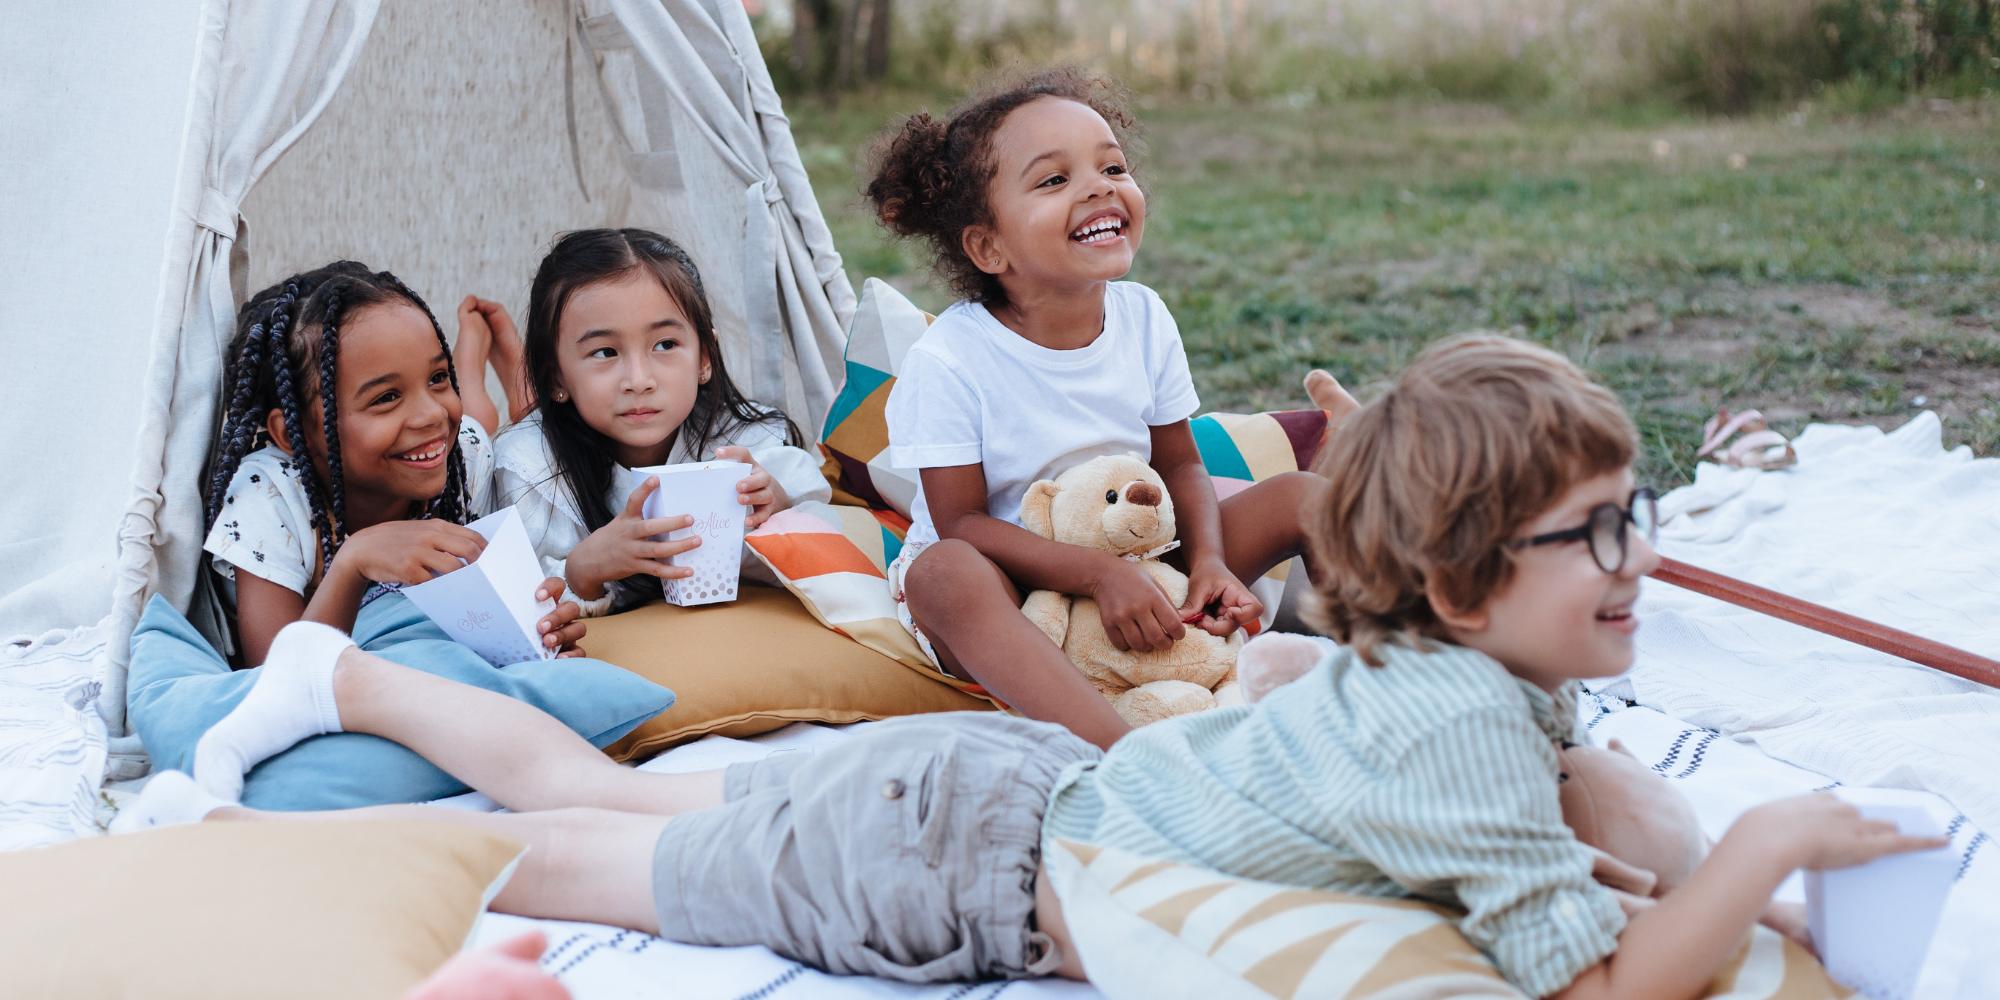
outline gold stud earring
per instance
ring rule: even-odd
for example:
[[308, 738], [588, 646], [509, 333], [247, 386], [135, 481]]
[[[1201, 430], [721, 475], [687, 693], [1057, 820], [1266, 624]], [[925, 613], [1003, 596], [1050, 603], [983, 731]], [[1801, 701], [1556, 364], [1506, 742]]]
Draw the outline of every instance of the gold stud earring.
[[562, 390], [557, 390], [554, 394], [554, 400], [559, 403], [567, 402], [568, 397], [566, 392]]

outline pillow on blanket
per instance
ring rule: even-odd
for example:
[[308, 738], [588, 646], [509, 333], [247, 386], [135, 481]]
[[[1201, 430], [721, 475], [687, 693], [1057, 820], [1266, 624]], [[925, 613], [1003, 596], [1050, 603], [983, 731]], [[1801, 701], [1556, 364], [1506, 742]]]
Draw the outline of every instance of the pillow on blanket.
[[[1240, 997], [1367, 998], [1524, 997], [1454, 927], [1451, 911], [1426, 903], [1293, 888], [1232, 877], [1190, 865], [1155, 861], [1120, 850], [1057, 840], [1047, 864], [1081, 960], [1110, 1000], [1177, 995], [1229, 1000]], [[1735, 1000], [1814, 1000], [1849, 996], [1804, 949], [1760, 925], [1711, 984], [1707, 996]]]
[[746, 537], [746, 544], [819, 623], [939, 684], [947, 685], [980, 700], [988, 697], [979, 685], [954, 677], [933, 663], [899, 622], [884, 570], [897, 556], [910, 521], [896, 513], [852, 506], [810, 502], [779, 512]]
[[592, 655], [673, 688], [676, 703], [606, 751], [619, 761], [642, 760], [706, 734], [742, 737], [775, 730], [798, 720], [839, 724], [913, 714], [992, 708], [988, 703], [920, 675], [878, 653], [825, 628], [783, 590], [746, 585], [733, 603], [682, 608], [662, 603], [592, 621], [583, 645]]
[[205, 823], [76, 841], [61, 846], [0, 854], [0, 884], [6, 887], [7, 906], [0, 907], [0, 971], [8, 997], [282, 998], [398, 998], [460, 949], [523, 851], [519, 843], [449, 823], [324, 822], [320, 823]]
[[[599, 747], [606, 746], [673, 704], [675, 693], [606, 663], [581, 658], [531, 661], [496, 669], [468, 648], [452, 641], [402, 594], [387, 594], [366, 605], [358, 616], [352, 635], [364, 649], [415, 669], [502, 693], [541, 708]], [[149, 604], [133, 636], [128, 699], [129, 719], [157, 768], [189, 769], [198, 737], [243, 699], [256, 679], [253, 671], [234, 671], [179, 613], [157, 595]], [[311, 738], [255, 767], [246, 778], [243, 802], [251, 807], [280, 810], [335, 809], [390, 803], [424, 801], [462, 793], [466, 786], [408, 749], [377, 736], [343, 733]]]

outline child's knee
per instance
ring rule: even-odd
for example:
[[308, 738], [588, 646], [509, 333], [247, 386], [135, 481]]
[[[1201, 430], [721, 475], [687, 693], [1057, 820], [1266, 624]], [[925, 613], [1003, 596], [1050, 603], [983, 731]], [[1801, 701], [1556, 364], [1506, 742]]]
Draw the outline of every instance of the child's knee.
[[957, 539], [944, 539], [932, 544], [914, 559], [905, 574], [904, 587], [913, 615], [921, 621], [929, 617], [948, 617], [973, 607], [983, 599], [1000, 592], [997, 586], [1001, 579], [998, 567], [970, 543]]

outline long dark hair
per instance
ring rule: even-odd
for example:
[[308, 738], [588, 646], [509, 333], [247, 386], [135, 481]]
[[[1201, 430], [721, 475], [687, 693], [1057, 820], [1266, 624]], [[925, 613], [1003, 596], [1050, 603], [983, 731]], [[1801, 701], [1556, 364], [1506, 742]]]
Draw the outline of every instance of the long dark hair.
[[584, 229], [561, 235], [540, 264], [532, 285], [524, 341], [527, 370], [556, 475], [565, 479], [588, 531], [596, 531], [615, 517], [607, 498], [613, 481], [614, 453], [612, 441], [587, 425], [572, 402], [557, 400], [557, 330], [566, 302], [579, 288], [623, 277], [641, 268], [656, 278], [689, 319], [710, 369], [710, 379], [698, 387], [691, 412], [676, 433], [698, 455], [743, 425], [782, 423], [786, 442], [802, 448], [804, 439], [796, 425], [781, 411], [753, 402], [737, 387], [727, 371], [698, 269], [685, 250], [668, 238], [646, 229]]
[[[237, 330], [230, 344], [224, 382], [228, 393], [219, 439], [208, 471], [205, 523], [212, 528], [224, 505], [226, 492], [245, 455], [270, 442], [266, 417], [273, 408], [282, 412], [290, 455], [299, 465], [324, 568], [348, 535], [335, 388], [341, 320], [356, 310], [383, 302], [404, 301], [425, 312], [446, 356], [448, 373], [454, 392], [459, 385], [448, 342], [426, 303], [390, 272], [373, 272], [358, 262], [340, 261], [291, 277], [254, 295], [239, 311]], [[463, 522], [471, 501], [459, 439], [453, 435], [445, 490], [428, 504], [423, 515]], [[321, 409], [327, 470], [322, 480], [307, 448], [307, 407], [317, 402]]]

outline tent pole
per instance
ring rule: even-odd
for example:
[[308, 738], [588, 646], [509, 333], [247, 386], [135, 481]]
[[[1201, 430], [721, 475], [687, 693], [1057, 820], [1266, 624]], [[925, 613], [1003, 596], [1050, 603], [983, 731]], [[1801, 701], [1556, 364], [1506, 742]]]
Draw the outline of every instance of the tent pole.
[[2000, 662], [1982, 656], [1662, 556], [1653, 577], [1661, 581], [1994, 688], [2000, 688]]

